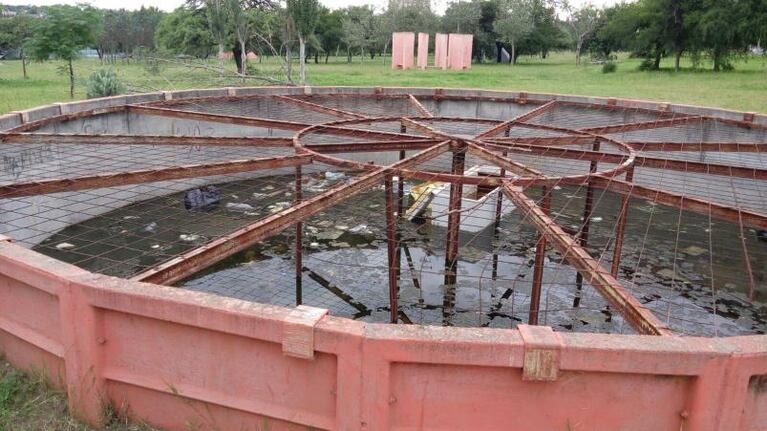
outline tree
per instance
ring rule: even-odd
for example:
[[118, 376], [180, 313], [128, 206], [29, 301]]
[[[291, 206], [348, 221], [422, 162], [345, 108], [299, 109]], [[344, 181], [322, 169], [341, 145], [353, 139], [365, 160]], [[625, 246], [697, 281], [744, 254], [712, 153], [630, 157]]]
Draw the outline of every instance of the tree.
[[[316, 30], [320, 44], [325, 54], [325, 63], [327, 63], [331, 52], [335, 51], [342, 45], [343, 29], [343, 12], [339, 10], [330, 11], [327, 7], [321, 6], [319, 14], [319, 18]], [[316, 54], [315, 56], [315, 62], [319, 62]]]
[[567, 21], [568, 28], [575, 43], [576, 50], [576, 65], [580, 65], [582, 48], [587, 37], [590, 36], [597, 26], [600, 14], [598, 10], [591, 5], [587, 5], [577, 10], [571, 7], [569, 4], [565, 3], [565, 7], [569, 14]]
[[347, 62], [351, 64], [352, 58], [352, 49], [359, 48], [363, 57], [365, 48], [369, 46], [374, 38], [375, 30], [375, 17], [374, 12], [371, 6], [349, 6], [344, 11], [344, 17], [342, 23], [343, 35], [342, 40], [347, 49]]
[[32, 59], [39, 61], [46, 61], [52, 56], [67, 62], [70, 81], [70, 97], [74, 98], [74, 90], [75, 78], [73, 62], [78, 56], [80, 50], [95, 44], [100, 31], [101, 19], [100, 13], [91, 6], [53, 6], [48, 9], [47, 17], [38, 21], [35, 26], [34, 34], [30, 39], [26, 48]]
[[229, 21], [233, 28], [235, 36], [239, 45], [239, 60], [237, 64], [238, 73], [242, 74], [246, 74], [247, 52], [246, 43], [250, 36], [251, 17], [245, 7], [241, 0], [227, 0], [227, 11], [229, 15]]
[[299, 52], [300, 80], [301, 84], [305, 82], [305, 70], [306, 42], [308, 37], [313, 34], [318, 21], [319, 9], [319, 4], [318, 0], [287, 0], [287, 8], [288, 14], [293, 22], [294, 29], [299, 39]]
[[532, 55], [539, 55], [544, 59], [552, 49], [568, 48], [559, 22], [557, 21], [555, 4], [556, 0], [530, 0], [529, 4], [531, 17], [532, 29], [526, 36], [520, 39], [517, 50], [517, 55], [525, 54]]
[[442, 19], [442, 30], [449, 33], [469, 33], [476, 34], [480, 26], [480, 20], [482, 16], [481, 4], [476, 0], [471, 2], [452, 2], [448, 7]]
[[24, 45], [29, 38], [33, 35], [33, 30], [36, 19], [27, 13], [20, 13], [15, 16], [10, 18], [4, 18], [0, 19], [0, 50], [4, 51], [12, 49], [19, 49], [19, 57], [22, 62], [22, 70], [24, 79], [27, 79], [26, 59], [24, 51]]
[[155, 37], [157, 46], [172, 53], [189, 55], [204, 58], [210, 55], [216, 42], [207, 25], [207, 19], [202, 11], [180, 7], [164, 16], [158, 25]]
[[224, 65], [223, 61], [224, 55], [224, 48], [227, 37], [228, 15], [228, 11], [226, 5], [226, 0], [204, 0], [206, 14], [209, 28], [218, 46], [218, 52], [217, 56], [222, 74], [224, 73]]
[[494, 29], [502, 40], [511, 46], [511, 65], [515, 64], [517, 56], [516, 49], [516, 45], [519, 40], [530, 33], [533, 29], [531, 3], [527, 0], [505, 0], [500, 9], [500, 18], [494, 22]]

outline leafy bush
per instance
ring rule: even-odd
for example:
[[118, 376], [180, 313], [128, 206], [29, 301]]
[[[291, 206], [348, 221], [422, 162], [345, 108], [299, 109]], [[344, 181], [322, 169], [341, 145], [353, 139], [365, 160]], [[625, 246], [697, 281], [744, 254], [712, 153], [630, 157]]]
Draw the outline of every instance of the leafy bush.
[[117, 95], [125, 92], [125, 86], [118, 78], [115, 72], [110, 69], [100, 69], [89, 76], [87, 83], [87, 97], [90, 98], [107, 97]]
[[611, 61], [606, 61], [602, 66], [602, 73], [606, 74], [608, 73], [612, 73], [616, 72], [617, 68], [617, 64]]
[[643, 71], [657, 70], [657, 68], [653, 59], [649, 58], [645, 58], [640, 64], [638, 67], [638, 70]]

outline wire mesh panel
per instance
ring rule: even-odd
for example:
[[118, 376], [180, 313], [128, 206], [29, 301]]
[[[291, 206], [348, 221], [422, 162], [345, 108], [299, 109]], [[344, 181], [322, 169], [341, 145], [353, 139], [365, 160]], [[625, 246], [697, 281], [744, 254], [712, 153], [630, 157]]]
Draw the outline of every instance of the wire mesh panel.
[[767, 128], [701, 115], [611, 105], [477, 96], [458, 97], [414, 96], [406, 93], [240, 96], [170, 100], [27, 124], [1, 136], [0, 232], [38, 251], [92, 271], [283, 306], [305, 304], [328, 309], [331, 314], [372, 322], [506, 328], [522, 323], [548, 325], [560, 331], [670, 333], [711, 336], [763, 333], [767, 330], [767, 177], [762, 149], [767, 147]]

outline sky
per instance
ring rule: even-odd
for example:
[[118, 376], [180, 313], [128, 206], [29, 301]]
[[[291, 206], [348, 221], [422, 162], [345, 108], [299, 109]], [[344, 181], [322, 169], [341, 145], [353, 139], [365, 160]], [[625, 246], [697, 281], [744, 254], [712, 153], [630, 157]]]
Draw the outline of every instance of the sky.
[[[153, 6], [166, 11], [171, 11], [185, 2], [182, 0], [84, 0], [1, 0], [0, 4], [19, 5], [39, 5], [68, 4], [89, 3], [96, 7], [107, 9], [137, 9], [143, 6]], [[341, 8], [353, 5], [363, 5], [370, 4], [379, 9], [383, 9], [388, 4], [388, 0], [320, 0], [321, 3], [332, 9]], [[573, 5], [578, 6], [586, 3], [590, 3], [596, 6], [612, 5], [618, 2], [618, 0], [569, 0]], [[437, 14], [442, 14], [451, 0], [431, 0], [433, 9]]]

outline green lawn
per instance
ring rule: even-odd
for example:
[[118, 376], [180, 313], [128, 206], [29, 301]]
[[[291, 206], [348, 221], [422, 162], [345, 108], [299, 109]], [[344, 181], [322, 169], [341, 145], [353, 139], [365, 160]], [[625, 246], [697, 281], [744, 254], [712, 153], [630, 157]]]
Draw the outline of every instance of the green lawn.
[[[332, 58], [329, 64], [309, 64], [307, 73], [310, 85], [392, 86], [455, 87], [562, 93], [643, 99], [721, 107], [746, 111], [767, 112], [767, 59], [754, 58], [736, 63], [736, 71], [715, 73], [708, 70], [695, 70], [687, 69], [677, 74], [670, 70], [671, 59], [662, 64], [664, 70], [653, 72], [637, 71], [638, 59], [619, 58], [617, 73], [603, 74], [599, 65], [574, 66], [574, 54], [565, 52], [552, 54], [548, 59], [524, 58], [515, 66], [492, 64], [473, 65], [470, 71], [415, 70], [405, 71], [391, 71], [388, 58], [361, 61], [357, 56], [352, 64], [347, 64], [344, 57]], [[57, 72], [59, 62], [35, 63], [29, 66], [29, 80], [21, 79], [21, 65], [19, 61], [0, 62], [0, 113], [69, 99], [67, 78]], [[142, 62], [126, 63], [119, 61], [113, 67], [132, 92], [239, 85], [244, 85], [237, 79], [223, 78], [207, 70], [186, 68], [173, 64], [162, 67], [160, 73], [150, 73]], [[84, 78], [93, 71], [103, 66], [96, 59], [84, 59], [77, 62], [75, 69], [78, 75], [77, 98], [85, 98]], [[262, 70], [273, 71], [276, 66], [274, 61], [265, 60], [264, 64], [257, 64]], [[293, 66], [297, 76], [297, 65]]]

